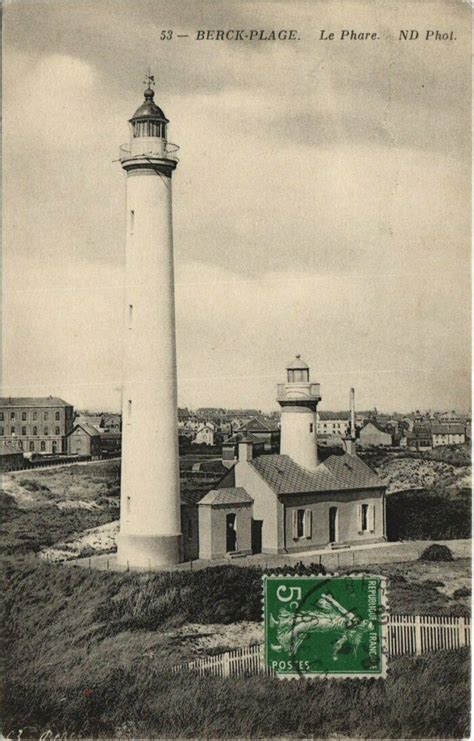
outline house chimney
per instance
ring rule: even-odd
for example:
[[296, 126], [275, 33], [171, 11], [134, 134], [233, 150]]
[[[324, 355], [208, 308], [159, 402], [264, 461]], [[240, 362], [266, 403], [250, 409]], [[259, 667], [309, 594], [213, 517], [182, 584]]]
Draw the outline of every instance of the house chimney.
[[352, 387], [350, 391], [350, 436], [353, 441], [356, 437], [355, 416], [355, 389]]
[[344, 447], [346, 453], [353, 456], [357, 455], [356, 450], [356, 440], [350, 437], [347, 437], [343, 439], [343, 443]]
[[244, 437], [238, 444], [238, 461], [249, 461], [253, 459], [253, 442], [249, 437]]

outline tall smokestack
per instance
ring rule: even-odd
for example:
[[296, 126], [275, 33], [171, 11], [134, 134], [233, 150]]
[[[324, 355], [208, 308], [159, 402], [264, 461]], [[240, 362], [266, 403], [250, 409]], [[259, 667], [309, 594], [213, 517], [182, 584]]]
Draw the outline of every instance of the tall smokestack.
[[350, 436], [354, 441], [356, 437], [355, 416], [355, 389], [352, 387], [350, 390]]

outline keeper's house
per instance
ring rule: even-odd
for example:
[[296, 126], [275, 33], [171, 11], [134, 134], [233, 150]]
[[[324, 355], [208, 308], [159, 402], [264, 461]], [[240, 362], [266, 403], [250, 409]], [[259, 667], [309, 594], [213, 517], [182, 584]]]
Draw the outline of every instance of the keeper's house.
[[199, 556], [206, 559], [219, 558], [226, 554], [263, 552], [274, 554], [380, 542], [385, 541], [385, 487], [377, 476], [355, 453], [355, 441], [346, 439], [346, 450], [319, 461], [316, 432], [316, 408], [320, 399], [319, 384], [309, 383], [309, 367], [298, 356], [287, 368], [287, 383], [278, 387], [278, 400], [282, 408], [281, 423], [281, 454], [255, 455], [253, 438], [249, 437], [238, 440], [238, 460], [215, 488], [199, 501]]

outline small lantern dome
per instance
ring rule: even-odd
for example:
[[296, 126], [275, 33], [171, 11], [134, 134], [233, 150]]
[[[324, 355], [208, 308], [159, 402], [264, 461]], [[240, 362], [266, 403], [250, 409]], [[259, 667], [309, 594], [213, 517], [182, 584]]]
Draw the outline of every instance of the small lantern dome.
[[144, 93], [144, 101], [135, 112], [129, 121], [132, 127], [133, 137], [153, 137], [166, 138], [166, 126], [169, 122], [161, 108], [154, 103], [154, 91], [149, 84]]
[[304, 369], [310, 370], [308, 365], [305, 361], [301, 359], [301, 355], [297, 354], [294, 359], [286, 366], [287, 370]]
[[295, 359], [294, 359], [286, 366], [287, 372], [287, 379], [289, 383], [300, 382], [309, 382], [309, 367], [305, 361], [301, 359], [301, 355], [296, 355]]

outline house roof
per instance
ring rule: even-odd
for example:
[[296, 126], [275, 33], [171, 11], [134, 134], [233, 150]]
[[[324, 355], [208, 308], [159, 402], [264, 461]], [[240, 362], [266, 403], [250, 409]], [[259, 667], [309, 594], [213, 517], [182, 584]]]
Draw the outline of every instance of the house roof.
[[382, 427], [374, 420], [367, 420], [361, 429], [361, 432], [366, 429], [369, 425], [372, 425], [377, 431], [390, 435], [391, 433], [386, 430]]
[[196, 505], [203, 496], [202, 490], [189, 490], [188, 489], [180, 491], [180, 496], [181, 504], [191, 506]]
[[460, 424], [441, 424], [439, 425], [433, 425], [431, 429], [432, 434], [465, 434], [465, 427]]
[[0, 407], [38, 407], [45, 408], [62, 406], [60, 407], [72, 406], [71, 404], [57, 397], [0, 397]]
[[90, 436], [100, 436], [101, 434], [96, 428], [92, 426], [85, 423], [77, 423], [73, 428], [67, 435], [68, 436], [72, 435], [76, 431], [80, 428]]
[[342, 455], [331, 455], [313, 471], [303, 468], [286, 455], [265, 455], [254, 459], [249, 462], [277, 494], [285, 494], [309, 492], [343, 491], [355, 489], [380, 488], [384, 486], [375, 473], [358, 457], [346, 453]]
[[223, 441], [222, 445], [234, 445], [240, 442], [249, 441], [255, 444], [262, 443], [261, 439], [250, 433], [246, 433], [241, 431], [242, 432], [237, 432], [233, 435]]
[[346, 421], [350, 420], [350, 412], [348, 411], [337, 412], [325, 411], [318, 411], [318, 415], [319, 421], [340, 420]]
[[265, 420], [264, 418], [256, 416], [241, 425], [241, 430], [246, 430], [252, 432], [263, 432], [278, 431], [279, 429], [275, 422], [269, 420]]
[[199, 504], [214, 505], [225, 504], [230, 505], [251, 503], [255, 500], [248, 494], [244, 488], [240, 487], [230, 487], [228, 488], [214, 489], [208, 492], [199, 502]]

